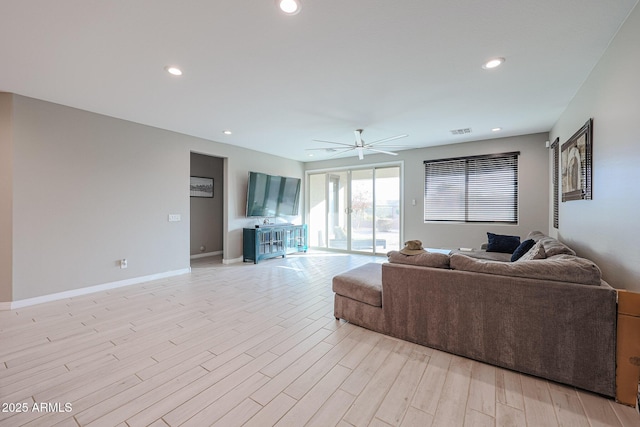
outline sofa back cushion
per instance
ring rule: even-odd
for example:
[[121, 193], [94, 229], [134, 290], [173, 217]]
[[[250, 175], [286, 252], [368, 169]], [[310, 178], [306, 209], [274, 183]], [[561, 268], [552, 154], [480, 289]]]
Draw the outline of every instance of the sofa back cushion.
[[601, 282], [601, 271], [592, 261], [571, 255], [558, 255], [550, 258], [531, 260], [521, 260], [511, 263], [482, 260], [473, 258], [460, 254], [453, 254], [450, 258], [450, 269], [490, 274], [528, 278], [542, 280], [547, 280], [599, 286]]
[[451, 254], [456, 253], [460, 253], [467, 256], [480, 259], [484, 259], [488, 260], [506, 262], [510, 262], [512, 254], [496, 252], [488, 252], [482, 249], [473, 249], [469, 250], [467, 249], [463, 250], [457, 249], [451, 250]]
[[415, 255], [407, 255], [403, 254], [398, 251], [390, 251], [387, 255], [390, 263], [395, 263], [429, 267], [438, 268], [449, 268], [449, 255], [438, 253], [424, 251], [426, 252]]
[[546, 257], [550, 257], [563, 254], [570, 255], [576, 255], [575, 251], [570, 248], [556, 239], [552, 237], [548, 236], [543, 233], [539, 231], [531, 231], [527, 237], [527, 239], [532, 239], [537, 242], [541, 241], [544, 247]]

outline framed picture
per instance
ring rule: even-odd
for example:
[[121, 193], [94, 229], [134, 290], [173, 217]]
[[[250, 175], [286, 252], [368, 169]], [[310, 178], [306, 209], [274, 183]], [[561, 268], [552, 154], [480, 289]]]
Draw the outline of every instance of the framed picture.
[[562, 145], [561, 152], [562, 199], [563, 202], [573, 200], [588, 200], [592, 199], [592, 119], [589, 119], [582, 128], [575, 133], [569, 140]]
[[192, 197], [213, 198], [214, 195], [213, 190], [213, 178], [190, 176], [190, 196]]

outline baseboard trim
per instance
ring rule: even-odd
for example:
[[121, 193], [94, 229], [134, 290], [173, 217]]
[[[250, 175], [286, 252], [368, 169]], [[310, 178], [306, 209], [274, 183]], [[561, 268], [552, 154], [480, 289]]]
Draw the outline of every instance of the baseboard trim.
[[199, 254], [190, 255], [190, 259], [197, 259], [201, 258], [210, 257], [223, 254], [223, 251], [214, 251], [216, 252], [211, 252]]
[[84, 295], [118, 288], [160, 279], [191, 273], [191, 267], [183, 269], [175, 270], [161, 273], [144, 276], [113, 282], [92, 286], [31, 298], [9, 302], [0, 302], [0, 311], [6, 311], [35, 305]]
[[243, 258], [242, 256], [234, 259], [223, 259], [222, 262], [224, 264], [230, 264], [239, 263], [243, 262]]

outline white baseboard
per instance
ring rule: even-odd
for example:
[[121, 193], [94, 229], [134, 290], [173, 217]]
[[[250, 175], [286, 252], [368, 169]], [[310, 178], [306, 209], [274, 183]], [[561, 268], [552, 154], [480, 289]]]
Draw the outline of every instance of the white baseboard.
[[242, 256], [234, 259], [223, 259], [222, 262], [224, 264], [228, 264], [239, 263], [243, 262], [243, 258]]
[[191, 273], [191, 267], [183, 269], [176, 270], [118, 281], [61, 292], [52, 294], [10, 302], [0, 302], [0, 311], [6, 311], [54, 301], [103, 291], [132, 285], [155, 280]]
[[223, 251], [214, 251], [216, 252], [211, 252], [199, 254], [190, 255], [190, 259], [196, 259], [214, 256], [223, 254]]

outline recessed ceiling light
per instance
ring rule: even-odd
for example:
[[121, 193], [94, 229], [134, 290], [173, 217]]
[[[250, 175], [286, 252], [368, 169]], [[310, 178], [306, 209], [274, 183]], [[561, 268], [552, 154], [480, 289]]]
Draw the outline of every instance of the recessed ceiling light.
[[502, 128], [500, 127], [496, 127], [491, 129], [493, 133], [494, 132], [498, 132], [502, 130]]
[[182, 70], [176, 67], [172, 66], [168, 66], [164, 68], [167, 72], [175, 76], [181, 76], [182, 74]]
[[223, 130], [223, 134], [227, 135], [231, 135], [232, 133], [232, 131], [228, 130]]
[[289, 15], [293, 15], [298, 14], [301, 8], [301, 4], [300, 0], [277, 0], [278, 6], [282, 12]]
[[484, 63], [482, 67], [484, 69], [493, 69], [500, 66], [501, 65], [505, 62], [505, 58], [499, 57], [495, 58], [493, 58]]

